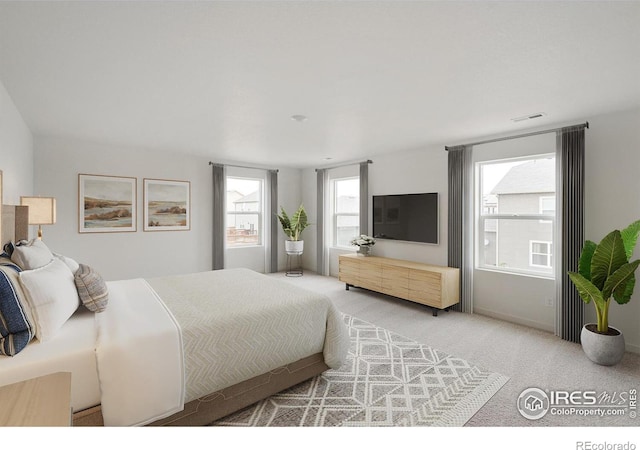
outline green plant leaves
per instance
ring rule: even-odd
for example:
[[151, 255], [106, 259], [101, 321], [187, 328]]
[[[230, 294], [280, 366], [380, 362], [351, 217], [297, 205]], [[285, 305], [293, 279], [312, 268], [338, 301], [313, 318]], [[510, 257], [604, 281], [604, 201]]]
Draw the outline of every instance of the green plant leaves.
[[621, 231], [621, 235], [623, 242], [626, 254], [627, 261], [631, 258], [640, 232], [640, 220], [634, 222], [627, 227]]
[[308, 227], [307, 215], [303, 205], [301, 204], [297, 211], [289, 218], [283, 207], [281, 205], [281, 213], [278, 218], [286, 235], [292, 240], [296, 241], [300, 239], [300, 235], [305, 228]]
[[291, 223], [289, 218], [283, 207], [281, 205], [281, 214], [277, 216], [280, 222], [282, 227], [285, 234], [290, 238], [292, 237]]
[[599, 290], [603, 289], [607, 278], [622, 266], [628, 262], [621, 234], [619, 230], [615, 230], [605, 236], [595, 250], [591, 260], [591, 281]]
[[625, 285], [617, 290], [613, 290], [613, 294], [615, 301], [619, 304], [625, 304], [629, 302], [633, 293], [636, 282], [635, 274], [632, 276]]
[[579, 261], [579, 266], [578, 273], [579, 273], [588, 280], [591, 280], [591, 266], [592, 258], [597, 246], [595, 242], [588, 240], [586, 240]]
[[607, 299], [616, 291], [623, 293], [626, 289], [627, 282], [634, 276], [634, 272], [640, 263], [640, 259], [630, 263], [624, 264], [609, 277], [606, 279], [602, 292], [603, 298]]
[[585, 303], [590, 303], [593, 299], [596, 309], [601, 310], [605, 305], [605, 299], [604, 299], [601, 291], [590, 281], [580, 274], [575, 272], [569, 272], [568, 275], [575, 285], [579, 294]]
[[612, 296], [618, 304], [624, 304], [630, 301], [636, 284], [635, 271], [640, 265], [640, 260], [628, 262], [634, 251], [640, 232], [640, 219], [621, 231], [615, 230], [605, 236], [599, 244], [586, 240], [578, 264], [578, 272], [568, 272], [569, 277], [575, 285], [581, 297], [585, 303], [589, 303], [593, 300], [598, 319], [598, 330], [604, 332], [608, 329], [608, 309]]

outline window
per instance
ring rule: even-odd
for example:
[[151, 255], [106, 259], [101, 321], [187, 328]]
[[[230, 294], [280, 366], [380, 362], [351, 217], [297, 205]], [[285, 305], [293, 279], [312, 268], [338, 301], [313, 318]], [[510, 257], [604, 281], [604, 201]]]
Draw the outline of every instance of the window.
[[333, 179], [333, 228], [332, 232], [333, 236], [333, 245], [339, 247], [351, 247], [350, 241], [360, 234], [359, 229], [359, 177], [349, 178]]
[[555, 214], [555, 205], [556, 201], [555, 196], [547, 196], [543, 197], [540, 197], [540, 204], [539, 213], [542, 214], [551, 215]]
[[520, 274], [553, 277], [553, 230], [555, 219], [555, 159], [553, 155], [543, 155], [521, 159], [490, 161], [477, 163], [478, 186], [477, 195], [477, 268], [488, 269]]
[[227, 213], [226, 220], [226, 235], [227, 247], [241, 247], [262, 245], [263, 223], [263, 179], [227, 177], [226, 182], [227, 189], [226, 204]]
[[552, 243], [543, 241], [530, 241], [529, 262], [530, 266], [534, 267], [551, 268], [552, 266]]
[[[545, 197], [540, 197], [540, 206], [539, 210], [540, 214], [549, 215], [555, 215], [555, 206], [556, 200], [555, 196], [549, 196]], [[545, 220], [541, 220], [540, 223], [551, 223]]]

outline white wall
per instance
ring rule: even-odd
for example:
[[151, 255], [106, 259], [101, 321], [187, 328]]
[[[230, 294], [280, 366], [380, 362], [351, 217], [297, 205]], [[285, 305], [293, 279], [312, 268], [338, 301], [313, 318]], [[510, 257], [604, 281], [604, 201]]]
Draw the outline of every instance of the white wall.
[[303, 261], [304, 270], [317, 271], [317, 180], [317, 176], [314, 169], [303, 169], [301, 172], [301, 201], [305, 207], [310, 225], [303, 233], [304, 246]]
[[[278, 178], [278, 201], [277, 210], [280, 214], [280, 206], [283, 206], [288, 213], [295, 212], [303, 201], [301, 188], [302, 178], [302, 169], [283, 168], [285, 169], [279, 169]], [[286, 237], [278, 221], [278, 270], [282, 271], [286, 270], [287, 264], [287, 256], [284, 250]], [[302, 236], [305, 241], [303, 259], [308, 252], [314, 251], [306, 244], [307, 237], [315, 232], [315, 226], [312, 225], [303, 232]], [[315, 201], [313, 205], [304, 204], [308, 216], [312, 213], [315, 214]], [[314, 222], [308, 217], [310, 224]]]
[[[212, 261], [212, 240], [211, 236], [212, 216], [212, 179], [209, 159], [181, 154], [99, 144], [70, 139], [46, 138], [35, 139], [35, 185], [37, 193], [57, 197], [57, 224], [44, 227], [44, 239], [53, 250], [74, 258], [83, 263], [94, 266], [107, 280], [124, 279], [136, 277], [150, 277], [210, 270]], [[133, 233], [78, 233], [78, 173], [138, 177], [138, 204], [142, 205], [142, 192], [143, 178], [152, 178], [186, 180], [191, 182], [191, 231], [142, 232], [142, 209], [138, 211], [138, 231]], [[289, 209], [298, 207], [300, 200], [300, 169], [284, 169], [279, 171], [278, 186], [279, 203]], [[256, 255], [236, 254], [229, 267], [252, 267]], [[279, 270], [284, 270], [286, 262], [284, 251], [284, 233], [279, 234]]]
[[2, 83], [0, 81], [0, 169], [3, 173], [3, 204], [20, 204], [20, 196], [29, 196], [34, 194], [34, 174], [34, 146], [32, 134]]
[[[377, 156], [370, 158], [375, 162], [369, 166], [369, 197], [376, 195], [437, 192], [439, 196], [439, 244], [414, 243], [382, 240], [377, 240], [372, 252], [378, 256], [402, 259], [437, 265], [447, 265], [447, 241], [448, 187], [447, 153], [443, 146], [432, 146], [424, 149]], [[369, 233], [372, 229], [372, 214], [369, 213]], [[371, 198], [368, 210], [372, 212]]]
[[[585, 228], [586, 239], [598, 242], [613, 229], [620, 229], [640, 218], [640, 109], [589, 118], [590, 129], [586, 130], [586, 189], [585, 198], [586, 220]], [[613, 301], [610, 307], [609, 324], [621, 330], [624, 335], [628, 350], [640, 353], [640, 282], [630, 302], [625, 305], [619, 305]], [[596, 322], [593, 305], [586, 305], [586, 316], [589, 322]], [[636, 247], [632, 260], [640, 258], [640, 248]], [[636, 278], [640, 278], [640, 272], [636, 272]]]
[[[443, 147], [432, 146], [424, 149], [372, 156], [373, 163], [369, 165], [369, 210], [372, 210], [371, 200], [374, 195], [432, 192], [439, 192], [439, 244], [435, 245], [393, 241], [378, 240], [372, 250], [373, 255], [410, 260], [439, 265], [447, 265], [447, 204], [448, 200], [447, 187], [447, 154]], [[317, 219], [315, 212], [317, 186], [316, 173], [313, 169], [306, 169], [302, 172], [303, 200], [313, 215], [311, 220], [314, 224]], [[304, 259], [305, 269], [316, 271], [317, 229], [313, 226], [305, 236], [305, 252]], [[329, 261], [330, 275], [337, 276], [338, 255], [355, 251], [331, 248], [329, 252]], [[346, 167], [340, 171], [331, 171], [330, 177], [357, 176], [360, 168], [356, 165]], [[369, 213], [369, 235], [372, 231], [372, 217]]]
[[[211, 203], [212, 199], [211, 170], [207, 159], [147, 150], [110, 146], [75, 140], [37, 137], [35, 141], [35, 193], [57, 197], [57, 224], [43, 227], [44, 240], [52, 250], [71, 257], [82, 263], [92, 266], [108, 280], [148, 277], [210, 270], [212, 250], [211, 227]], [[79, 173], [105, 175], [137, 177], [137, 187], [138, 219], [136, 232], [114, 233], [78, 233], [78, 177]], [[142, 191], [144, 177], [191, 181], [191, 231], [163, 231], [143, 232]]]

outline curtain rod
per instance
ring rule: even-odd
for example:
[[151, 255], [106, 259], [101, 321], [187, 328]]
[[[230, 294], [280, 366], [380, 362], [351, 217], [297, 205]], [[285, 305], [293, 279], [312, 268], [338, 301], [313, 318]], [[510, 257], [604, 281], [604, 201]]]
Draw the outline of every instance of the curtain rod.
[[[518, 138], [527, 137], [559, 131], [566, 128], [576, 127], [580, 127], [589, 128], [589, 122], [584, 123], [570, 126], [562, 127], [540, 131], [527, 133], [523, 134], [504, 137], [486, 140], [467, 144], [463, 144], [466, 146], [472, 146], [490, 143], [513, 139]], [[445, 146], [445, 150], [447, 151], [454, 146]]]
[[364, 161], [347, 163], [339, 165], [329, 167], [317, 168], [314, 170], [317, 172], [320, 170], [326, 170], [338, 168], [347, 166], [352, 165], [357, 165], [365, 163], [367, 164], [371, 164], [374, 162], [371, 160], [366, 160]]
[[227, 164], [215, 163], [211, 161], [209, 161], [209, 165], [213, 165], [228, 166], [240, 168], [252, 169], [263, 170], [279, 172], [279, 169], [270, 169], [261, 167], [237, 165], [231, 164]]

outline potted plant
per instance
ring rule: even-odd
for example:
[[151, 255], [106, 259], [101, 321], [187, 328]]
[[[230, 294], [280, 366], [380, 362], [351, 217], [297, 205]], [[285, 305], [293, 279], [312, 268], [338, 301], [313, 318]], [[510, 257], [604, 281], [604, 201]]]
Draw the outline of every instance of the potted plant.
[[619, 304], [625, 304], [630, 301], [635, 285], [635, 271], [640, 264], [640, 260], [629, 262], [634, 250], [640, 230], [640, 219], [622, 230], [615, 230], [606, 235], [599, 244], [586, 240], [579, 261], [578, 272], [569, 272], [569, 277], [575, 285], [581, 297], [586, 304], [593, 302], [596, 312], [597, 324], [585, 324], [581, 333], [582, 347], [589, 359], [601, 365], [615, 365], [622, 359], [625, 349], [624, 337], [621, 331], [608, 325], [609, 306], [612, 298]]
[[369, 256], [371, 251], [371, 247], [375, 244], [375, 238], [363, 234], [351, 240], [351, 245], [358, 246], [358, 253], [359, 253], [365, 256]]
[[287, 235], [288, 239], [285, 243], [285, 251], [289, 254], [302, 254], [304, 242], [301, 238], [301, 234], [309, 225], [306, 212], [302, 203], [300, 206], [290, 218], [282, 206], [281, 207], [281, 214], [277, 216], [282, 226], [283, 231]]

